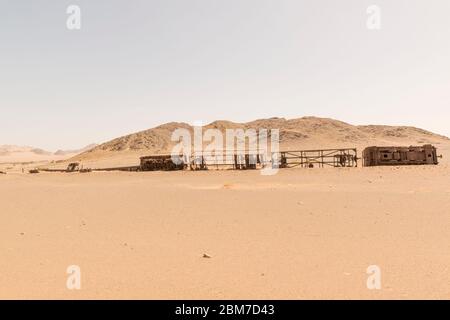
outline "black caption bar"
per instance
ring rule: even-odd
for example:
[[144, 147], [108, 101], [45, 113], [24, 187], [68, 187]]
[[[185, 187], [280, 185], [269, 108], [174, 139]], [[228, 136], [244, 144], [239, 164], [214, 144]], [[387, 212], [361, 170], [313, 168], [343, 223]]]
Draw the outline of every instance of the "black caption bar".
[[27, 312], [32, 315], [53, 316], [63, 319], [68, 317], [83, 319], [87, 317], [97, 316], [103, 318], [110, 316], [126, 319], [136, 318], [143, 319], [258, 319], [266, 320], [277, 319], [298, 319], [331, 318], [355, 316], [359, 319], [372, 318], [384, 319], [388, 317], [397, 316], [403, 318], [410, 315], [416, 317], [422, 313], [428, 318], [434, 313], [449, 311], [450, 301], [318, 301], [268, 300], [174, 300], [136, 301], [132, 300], [118, 301], [111, 300], [103, 301], [87, 300], [89, 301], [0, 301], [0, 308], [5, 313], [9, 308], [13, 315], [22, 315]]

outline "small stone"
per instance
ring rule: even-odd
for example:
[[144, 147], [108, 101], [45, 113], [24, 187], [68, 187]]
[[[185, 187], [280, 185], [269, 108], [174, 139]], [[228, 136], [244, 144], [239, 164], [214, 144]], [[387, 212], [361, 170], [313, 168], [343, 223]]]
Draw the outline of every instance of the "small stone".
[[208, 258], [208, 259], [212, 257], [207, 254], [203, 254], [203, 258]]

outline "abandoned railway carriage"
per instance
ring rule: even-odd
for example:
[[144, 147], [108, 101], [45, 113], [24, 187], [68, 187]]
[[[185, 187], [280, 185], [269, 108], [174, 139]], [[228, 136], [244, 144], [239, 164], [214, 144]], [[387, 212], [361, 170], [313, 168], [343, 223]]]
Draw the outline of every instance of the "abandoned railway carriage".
[[161, 170], [163, 171], [182, 170], [185, 168], [185, 164], [181, 156], [177, 163], [173, 162], [171, 155], [154, 155], [152, 156], [140, 157], [140, 169], [143, 171], [150, 171]]
[[438, 164], [438, 158], [435, 146], [429, 145], [404, 147], [378, 147], [374, 146], [364, 149], [362, 156], [363, 156], [363, 166], [384, 166], [407, 165], [420, 165], [425, 164], [434, 165]]

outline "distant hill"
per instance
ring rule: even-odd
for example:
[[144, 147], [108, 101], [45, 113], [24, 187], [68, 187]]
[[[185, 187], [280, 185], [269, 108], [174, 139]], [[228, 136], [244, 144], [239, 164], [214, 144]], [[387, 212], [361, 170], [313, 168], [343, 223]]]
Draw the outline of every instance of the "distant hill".
[[82, 153], [90, 150], [98, 146], [97, 144], [90, 144], [85, 147], [80, 149], [72, 150], [59, 150], [54, 153], [54, 155], [67, 155], [71, 154], [72, 155]]
[[[305, 117], [294, 119], [274, 118], [257, 120], [245, 123], [236, 123], [222, 120], [213, 122], [204, 126], [204, 130], [214, 128], [223, 131], [228, 128], [257, 129], [280, 129], [280, 148], [288, 150], [307, 148], [312, 149], [348, 147], [362, 148], [371, 145], [407, 145], [431, 143], [433, 144], [450, 143], [449, 138], [419, 128], [404, 126], [365, 125], [357, 126], [333, 119], [313, 117]], [[139, 155], [163, 153], [169, 153], [176, 143], [171, 141], [171, 133], [178, 128], [183, 128], [193, 132], [193, 127], [186, 123], [171, 122], [154, 128], [120, 137], [100, 145], [71, 159], [78, 161], [93, 161], [100, 159], [117, 158], [121, 156], [130, 159], [136, 159]]]
[[41, 149], [28, 146], [2, 145], [0, 145], [0, 163], [15, 162], [27, 162], [42, 161], [63, 160], [89, 150], [96, 147], [96, 144], [92, 144], [78, 150], [59, 150], [55, 153]]

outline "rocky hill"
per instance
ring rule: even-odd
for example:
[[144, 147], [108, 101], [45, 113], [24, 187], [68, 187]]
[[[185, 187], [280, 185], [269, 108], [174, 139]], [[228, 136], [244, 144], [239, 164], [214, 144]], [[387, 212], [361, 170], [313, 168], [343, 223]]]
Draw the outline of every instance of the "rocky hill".
[[[203, 130], [211, 128], [220, 129], [223, 133], [227, 128], [234, 129], [238, 128], [247, 129], [280, 129], [280, 148], [288, 150], [299, 149], [310, 149], [352, 147], [363, 148], [370, 145], [409, 145], [430, 143], [435, 144], [450, 143], [449, 138], [419, 128], [404, 126], [366, 125], [357, 126], [333, 119], [313, 117], [304, 117], [295, 119], [274, 118], [257, 120], [245, 123], [236, 123], [222, 120], [213, 122], [205, 126]], [[183, 128], [193, 132], [193, 127], [186, 123], [178, 123], [172, 122], [147, 130], [120, 137], [100, 145], [71, 159], [79, 161], [122, 156], [138, 157], [138, 155], [168, 153], [176, 143], [171, 140], [171, 134], [175, 129]]]

